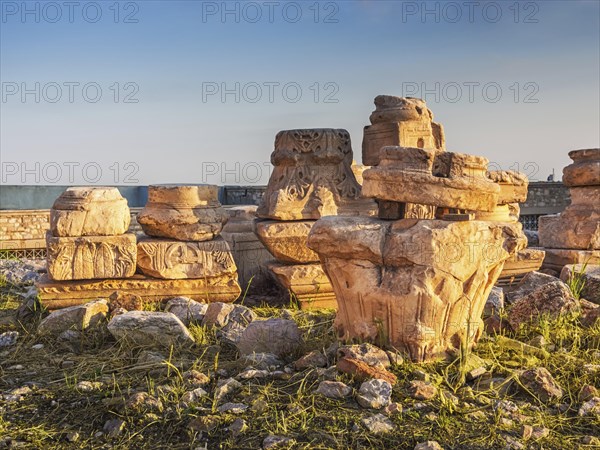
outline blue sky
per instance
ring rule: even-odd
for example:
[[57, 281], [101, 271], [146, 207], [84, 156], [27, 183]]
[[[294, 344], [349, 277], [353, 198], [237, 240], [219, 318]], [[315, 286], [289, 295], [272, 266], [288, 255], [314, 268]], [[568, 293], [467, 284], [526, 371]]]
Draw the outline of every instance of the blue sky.
[[[568, 162], [568, 150], [600, 146], [600, 1], [476, 2], [407, 2], [384, 1], [292, 2], [204, 2], [198, 1], [74, 2], [71, 11], [65, 2], [15, 2], [2, 0], [0, 25], [1, 137], [2, 184], [141, 184], [171, 182], [207, 182], [219, 184], [266, 184], [275, 134], [282, 129], [322, 127], [347, 128], [351, 133], [356, 160], [360, 160], [362, 129], [374, 107], [373, 98], [379, 94], [404, 95], [413, 87], [414, 96], [422, 97], [445, 128], [448, 150], [484, 155], [499, 169], [517, 168], [542, 181], [554, 169], [558, 176]], [[222, 98], [223, 87], [231, 92]], [[225, 9], [238, 12], [222, 15]]]

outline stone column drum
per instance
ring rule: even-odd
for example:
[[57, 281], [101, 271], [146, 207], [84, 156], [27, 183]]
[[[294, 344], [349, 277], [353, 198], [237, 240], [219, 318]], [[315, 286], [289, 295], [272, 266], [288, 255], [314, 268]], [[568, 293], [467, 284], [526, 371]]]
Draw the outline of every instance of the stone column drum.
[[559, 273], [564, 265], [577, 263], [600, 264], [600, 148], [569, 151], [569, 156], [574, 162], [563, 169], [563, 183], [570, 188], [571, 204], [560, 214], [541, 216], [538, 223], [539, 237], [539, 245], [545, 249], [546, 257], [542, 267], [555, 270]]

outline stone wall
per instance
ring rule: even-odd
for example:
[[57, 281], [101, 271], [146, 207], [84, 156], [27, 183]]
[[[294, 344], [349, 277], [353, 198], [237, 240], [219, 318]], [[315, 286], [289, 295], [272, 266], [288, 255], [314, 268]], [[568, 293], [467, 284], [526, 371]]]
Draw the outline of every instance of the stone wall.
[[[45, 249], [46, 245], [45, 240], [46, 231], [50, 229], [49, 219], [50, 215], [48, 209], [40, 210], [0, 210], [0, 250], [22, 250]], [[136, 217], [141, 208], [131, 208], [131, 223], [128, 231], [135, 233], [142, 232], [141, 228], [137, 222]]]
[[530, 182], [528, 189], [528, 196], [526, 202], [520, 204], [520, 220], [526, 230], [538, 230], [538, 218], [543, 215], [555, 214], [563, 211], [570, 203], [570, 196], [568, 188], [560, 182]]

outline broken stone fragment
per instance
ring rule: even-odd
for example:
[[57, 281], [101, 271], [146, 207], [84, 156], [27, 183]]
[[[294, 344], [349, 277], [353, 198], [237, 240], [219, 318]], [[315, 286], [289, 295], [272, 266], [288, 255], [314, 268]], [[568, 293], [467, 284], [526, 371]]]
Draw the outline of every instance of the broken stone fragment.
[[564, 395], [564, 391], [562, 389], [556, 382], [548, 370], [542, 367], [526, 370], [519, 375], [519, 380], [528, 392], [535, 397], [539, 398], [542, 402], [546, 403], [557, 402]]
[[278, 261], [296, 264], [319, 262], [318, 255], [307, 246], [307, 239], [312, 226], [315, 222], [314, 220], [292, 221], [287, 222], [271, 220], [257, 220], [254, 224], [254, 229], [256, 234], [259, 239], [267, 249]]
[[575, 162], [563, 168], [563, 174], [562, 181], [565, 185], [570, 187], [575, 186], [600, 186], [600, 149], [585, 149], [583, 150], [576, 150], [569, 152], [569, 157]]
[[168, 238], [184, 241], [205, 241], [210, 240], [218, 236], [229, 217], [218, 201], [218, 187], [213, 185], [174, 185], [152, 185], [148, 187], [148, 202], [141, 212], [137, 215], [137, 220], [146, 234], [150, 236]]
[[352, 151], [349, 132], [342, 129], [299, 129], [279, 131], [275, 140], [275, 148], [270, 158], [274, 168], [261, 204], [256, 212], [258, 217], [279, 220], [295, 220], [316, 219], [329, 215], [374, 215], [376, 210], [373, 200], [361, 198], [360, 193], [361, 189], [351, 169], [352, 159]]
[[237, 270], [229, 245], [223, 238], [218, 237], [209, 241], [201, 241], [201, 242], [146, 238], [140, 239], [137, 244], [137, 267], [146, 275], [158, 278], [170, 279], [209, 278], [222, 276], [224, 274], [236, 274]]
[[384, 380], [394, 386], [397, 382], [397, 376], [383, 368], [369, 365], [363, 361], [353, 358], [343, 357], [338, 360], [336, 366], [338, 371], [354, 376], [357, 379], [362, 381], [370, 379], [377, 379]]
[[442, 125], [433, 121], [433, 114], [427, 107], [425, 102], [421, 99], [408, 97], [405, 98], [387, 95], [378, 95], [374, 101], [376, 108], [369, 118], [372, 125], [364, 127], [362, 147], [362, 158], [363, 164], [373, 166], [379, 164], [379, 150], [385, 146], [395, 146], [425, 148], [443, 150], [445, 146], [445, 139]]
[[137, 249], [135, 235], [130, 233], [117, 236], [58, 237], [53, 236], [49, 231], [46, 236], [48, 274], [54, 281], [114, 278], [125, 278], [133, 276], [135, 271]]
[[121, 235], [128, 230], [130, 223], [130, 212], [126, 199], [122, 197], [118, 189], [114, 187], [69, 187], [58, 197], [50, 211], [50, 229], [53, 235], [57, 237], [106, 236]]
[[96, 326], [106, 318], [108, 311], [108, 305], [106, 299], [99, 299], [82, 305], [74, 306], [53, 312], [41, 321], [38, 327], [38, 333], [48, 335], [57, 336], [68, 330], [79, 331], [83, 331], [89, 328]]
[[487, 177], [488, 159], [478, 156], [425, 149], [388, 146], [380, 150], [380, 164], [363, 172], [362, 195], [380, 200], [415, 203], [447, 208], [464, 209], [474, 211], [493, 211], [499, 203], [500, 186]]
[[248, 355], [255, 352], [271, 353], [281, 357], [292, 355], [298, 351], [303, 342], [302, 338], [302, 334], [295, 321], [276, 318], [271, 319], [254, 321], [248, 325], [241, 335], [239, 341], [235, 344], [242, 355]]
[[108, 330], [116, 339], [143, 346], [163, 346], [168, 347], [172, 345], [190, 345], [194, 343], [194, 338], [182, 322], [173, 314], [165, 312], [135, 311], [132, 311], [116, 316], [108, 323]]
[[559, 278], [567, 284], [572, 277], [580, 277], [583, 284], [580, 294], [581, 297], [589, 301], [600, 305], [600, 265], [588, 264], [577, 264], [573, 265], [566, 265], [562, 270]]

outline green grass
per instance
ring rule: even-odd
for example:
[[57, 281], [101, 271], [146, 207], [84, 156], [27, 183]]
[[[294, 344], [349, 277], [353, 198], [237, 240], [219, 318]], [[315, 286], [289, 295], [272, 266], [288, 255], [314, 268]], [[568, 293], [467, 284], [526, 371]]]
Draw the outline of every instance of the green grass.
[[[600, 372], [585, 370], [585, 364], [600, 364], [600, 324], [588, 329], [580, 328], [577, 315], [571, 315], [552, 320], [543, 318], [512, 336], [484, 335], [476, 347], [468, 352], [484, 359], [493, 377], [503, 377], [513, 386], [505, 397], [496, 390], [477, 391], [471, 382], [465, 382], [465, 362], [470, 354], [464, 351], [453, 361], [437, 361], [418, 365], [408, 362], [391, 367], [399, 381], [393, 390], [393, 400], [402, 404], [404, 411], [391, 419], [397, 429], [388, 435], [371, 435], [360, 424], [361, 419], [375, 413], [360, 407], [352, 398], [345, 400], [328, 399], [313, 393], [323, 378], [315, 368], [295, 373], [288, 379], [265, 378], [242, 381], [242, 389], [226, 401], [242, 402], [252, 407], [240, 415], [218, 413], [212, 393], [216, 385], [215, 371], [224, 369], [231, 376], [243, 370], [234, 347], [219, 342], [214, 329], [192, 324], [190, 330], [198, 344], [191, 349], [162, 349], [164, 362], [139, 365], [136, 358], [145, 350], [118, 343], [103, 329], [84, 333], [80, 341], [72, 345], [38, 337], [21, 328], [22, 337], [15, 347], [0, 350], [0, 392], [5, 393], [29, 381], [38, 383], [38, 387], [20, 403], [0, 402], [0, 440], [8, 436], [22, 443], [24, 449], [188, 449], [203, 448], [234, 449], [258, 449], [268, 434], [284, 435], [296, 439], [295, 449], [413, 449], [418, 442], [435, 439], [446, 449], [505, 449], [507, 435], [519, 439], [524, 424], [549, 428], [549, 437], [524, 442], [526, 449], [596, 448], [581, 444], [584, 436], [600, 436], [600, 419], [596, 417], [578, 417], [579, 392], [586, 383], [600, 387]], [[261, 307], [254, 309], [259, 317], [292, 317], [305, 332], [305, 351], [327, 348], [336, 341], [332, 311], [317, 312]], [[518, 370], [545, 366], [565, 391], [561, 411], [555, 406], [547, 406], [518, 386]], [[211, 394], [195, 406], [183, 406], [179, 400], [189, 388], [182, 374], [191, 368], [211, 375], [211, 384], [203, 388]], [[413, 400], [406, 388], [415, 377], [415, 370], [425, 371], [441, 392], [453, 393], [459, 400], [457, 405], [442, 394], [427, 402]], [[125, 401], [134, 390], [145, 391], [159, 399], [164, 407], [161, 411], [135, 411], [124, 408]], [[218, 417], [219, 425], [209, 432], [193, 432], [187, 426], [192, 418], [211, 415]], [[125, 431], [113, 440], [97, 435], [108, 419], [120, 418], [126, 422]], [[11, 315], [19, 301], [7, 293], [0, 305], [0, 317]], [[247, 422], [247, 432], [234, 437], [226, 428], [239, 416]], [[537, 335], [542, 335], [555, 349], [544, 350], [522, 345]], [[77, 383], [85, 380], [102, 382], [102, 388], [92, 392], [78, 392]], [[496, 406], [496, 400], [510, 400], [518, 407], [517, 413], [507, 413]], [[337, 378], [358, 390], [360, 383], [339, 373]], [[70, 443], [66, 438], [69, 432], [79, 432], [79, 440]], [[15, 324], [0, 324], [0, 332], [15, 328]], [[41, 341], [43, 349], [35, 351], [30, 346]]]

